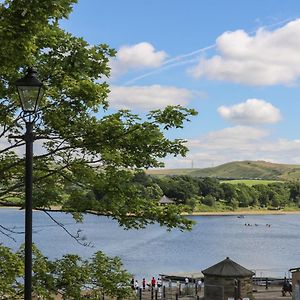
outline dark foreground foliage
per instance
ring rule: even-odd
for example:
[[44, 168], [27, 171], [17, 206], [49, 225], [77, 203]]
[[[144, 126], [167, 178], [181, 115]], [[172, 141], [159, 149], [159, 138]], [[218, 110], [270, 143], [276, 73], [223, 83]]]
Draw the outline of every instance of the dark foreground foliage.
[[[118, 257], [110, 258], [100, 251], [95, 253], [91, 259], [85, 260], [77, 255], [64, 255], [62, 258], [51, 261], [46, 257], [34, 246], [33, 251], [33, 295], [42, 299], [54, 299], [55, 295], [61, 295], [63, 299], [99, 299], [103, 294], [111, 296], [117, 299], [130, 299], [132, 292], [130, 285], [131, 275], [124, 270], [121, 261]], [[0, 244], [0, 299], [6, 300], [19, 299], [23, 299], [23, 284], [24, 267], [23, 263], [24, 257], [24, 249], [22, 248], [15, 254], [8, 248]]]

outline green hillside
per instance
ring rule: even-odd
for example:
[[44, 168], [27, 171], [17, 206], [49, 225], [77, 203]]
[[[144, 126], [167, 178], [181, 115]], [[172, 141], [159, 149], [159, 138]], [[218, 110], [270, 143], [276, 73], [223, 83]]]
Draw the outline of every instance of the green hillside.
[[237, 161], [224, 164], [214, 167], [210, 168], [196, 169], [163, 169], [147, 170], [148, 175], [149, 174], [162, 176], [167, 175], [187, 175], [197, 177], [212, 177], [223, 178], [246, 179], [253, 179], [276, 180], [285, 180], [300, 179], [300, 165], [295, 165], [279, 164], [262, 161]]

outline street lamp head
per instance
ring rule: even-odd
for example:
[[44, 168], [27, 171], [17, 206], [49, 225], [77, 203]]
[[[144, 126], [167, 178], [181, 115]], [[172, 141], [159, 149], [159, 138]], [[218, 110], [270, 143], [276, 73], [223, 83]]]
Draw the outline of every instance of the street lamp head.
[[28, 68], [26, 75], [22, 78], [17, 80], [15, 83], [18, 93], [22, 108], [23, 112], [26, 114], [33, 114], [37, 111], [39, 102], [43, 96], [44, 92], [44, 86], [42, 82], [40, 82], [36, 76], [37, 72], [33, 69], [32, 68]]

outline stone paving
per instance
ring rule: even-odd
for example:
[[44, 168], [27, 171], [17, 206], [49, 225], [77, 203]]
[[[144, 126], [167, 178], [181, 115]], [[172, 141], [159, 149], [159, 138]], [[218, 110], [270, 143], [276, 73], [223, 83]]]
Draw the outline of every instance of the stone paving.
[[292, 296], [287, 295], [283, 297], [281, 291], [281, 286], [272, 286], [274, 287], [270, 287], [266, 290], [264, 287], [260, 287], [256, 290], [258, 291], [254, 293], [253, 294], [256, 300], [291, 300], [292, 298]]

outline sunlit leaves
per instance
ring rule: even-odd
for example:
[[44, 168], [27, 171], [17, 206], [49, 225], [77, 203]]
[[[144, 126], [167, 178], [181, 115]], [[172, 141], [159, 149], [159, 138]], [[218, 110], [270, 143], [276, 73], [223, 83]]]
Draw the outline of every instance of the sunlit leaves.
[[8, 248], [0, 244], [0, 299], [16, 299], [18, 293], [22, 290], [22, 286], [17, 279], [23, 274], [23, 270], [24, 266], [20, 255], [14, 253]]
[[[117, 257], [110, 258], [100, 251], [95, 253], [91, 260], [86, 260], [76, 255], [66, 255], [59, 259], [51, 261], [46, 257], [33, 245], [33, 266], [32, 289], [32, 294], [40, 299], [49, 300], [55, 299], [55, 295], [61, 295], [63, 299], [86, 299], [87, 294], [90, 299], [99, 299], [103, 295], [109, 295], [118, 299], [129, 299], [132, 293], [129, 284], [131, 275], [124, 270], [121, 260]], [[24, 257], [24, 248], [22, 247], [17, 253], [13, 253], [10, 249], [5, 247], [0, 244], [0, 299], [15, 300], [23, 299], [23, 279], [22, 279], [24, 267], [23, 261]]]
[[35, 208], [47, 208], [58, 205], [69, 211], [80, 221], [81, 213], [92, 212], [101, 215], [109, 215], [126, 228], [139, 228], [155, 221], [170, 228], [179, 226], [183, 229], [191, 224], [180, 216], [181, 207], [166, 209], [159, 207], [157, 200], [162, 191], [156, 186], [143, 186], [133, 183], [132, 176], [137, 170], [163, 166], [162, 160], [169, 155], [185, 155], [187, 151], [184, 140], [178, 139], [170, 140], [165, 135], [165, 131], [174, 128], [181, 128], [196, 111], [176, 106], [150, 112], [145, 119], [127, 110], [121, 110], [111, 114], [102, 113], [108, 108], [109, 85], [105, 82], [110, 72], [109, 59], [115, 55], [115, 50], [105, 44], [91, 45], [83, 38], [72, 35], [60, 27], [60, 20], [68, 16], [77, 0], [55, 0], [51, 1], [23, 0], [10, 0], [0, 4], [0, 122], [2, 130], [1, 137], [7, 147], [0, 155], [0, 201], [12, 196], [20, 201], [24, 200], [24, 148], [20, 147], [25, 124], [18, 118], [17, 99], [14, 83], [16, 79], [22, 77], [27, 66], [34, 66], [46, 87], [46, 93], [40, 106], [39, 117], [35, 130], [37, 151], [35, 152], [33, 181], [34, 187], [33, 195]]

